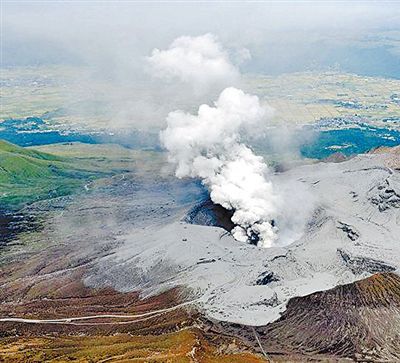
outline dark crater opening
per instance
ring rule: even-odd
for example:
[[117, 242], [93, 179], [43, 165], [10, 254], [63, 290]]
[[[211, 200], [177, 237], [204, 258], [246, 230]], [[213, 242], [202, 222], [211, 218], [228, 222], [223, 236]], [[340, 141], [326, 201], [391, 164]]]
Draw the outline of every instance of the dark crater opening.
[[[191, 209], [188, 213], [184, 220], [186, 222], [191, 224], [208, 226], [212, 226], [219, 227], [224, 229], [228, 232], [231, 232], [236, 225], [232, 221], [231, 219], [235, 211], [226, 209], [220, 205], [213, 203], [209, 196], [208, 196], [200, 202]], [[252, 245], [257, 246], [260, 240], [260, 235], [256, 232], [252, 231], [248, 238], [248, 243]], [[270, 222], [273, 228], [276, 224], [275, 220], [271, 220]]]
[[187, 223], [199, 225], [214, 226], [223, 228], [227, 231], [231, 232], [235, 226], [231, 219], [234, 212], [233, 210], [228, 210], [224, 208], [220, 205], [213, 203], [209, 197], [205, 199], [191, 209], [185, 219]]

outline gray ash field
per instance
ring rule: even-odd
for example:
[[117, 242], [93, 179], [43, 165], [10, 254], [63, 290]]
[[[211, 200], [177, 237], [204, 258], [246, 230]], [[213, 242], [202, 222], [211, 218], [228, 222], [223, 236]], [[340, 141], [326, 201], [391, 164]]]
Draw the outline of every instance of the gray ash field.
[[400, 362], [400, 5], [394, 2], [382, 4], [362, 0], [348, 4], [337, 2], [221, 3], [201, 2], [156, 4], [107, 0], [99, 2], [20, 3], [6, 0], [2, 6], [0, 141], [0, 363], [78, 362], [249, 363], [274, 362]]

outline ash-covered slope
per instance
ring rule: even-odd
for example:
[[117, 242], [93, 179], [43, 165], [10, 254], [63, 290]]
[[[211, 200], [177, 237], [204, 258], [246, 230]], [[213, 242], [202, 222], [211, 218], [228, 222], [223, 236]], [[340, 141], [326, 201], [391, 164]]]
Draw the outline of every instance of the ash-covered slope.
[[349, 284], [339, 286], [327, 291], [317, 292], [307, 296], [294, 298], [288, 302], [286, 311], [279, 320], [257, 330], [264, 347], [268, 352], [278, 354], [302, 354], [310, 356], [323, 354], [350, 358], [363, 361], [384, 361], [391, 362], [400, 361], [400, 277], [392, 273], [383, 273]]
[[[398, 272], [400, 267], [400, 172], [391, 166], [397, 154], [387, 153], [362, 155], [341, 163], [321, 163], [299, 167], [274, 175], [274, 186], [297, 180], [303, 184], [315, 201], [314, 213], [309, 220], [304, 234], [289, 246], [265, 249], [236, 241], [221, 228], [193, 225], [182, 222], [187, 209], [179, 208], [162, 223], [163, 216], [157, 215], [157, 222], [143, 227], [139, 225], [118, 238], [119, 246], [114, 253], [99, 260], [84, 281], [89, 285], [96, 287], [111, 286], [121, 291], [141, 291], [144, 295], [170, 289], [175, 286], [187, 286], [199, 298], [198, 305], [207, 315], [216, 319], [251, 325], [265, 325], [279, 318], [291, 298], [306, 295], [363, 279], [377, 272]], [[137, 190], [138, 195], [143, 196], [144, 190]]]
[[286, 310], [278, 320], [265, 326], [253, 327], [214, 321], [208, 322], [212, 331], [239, 336], [260, 351], [260, 346], [274, 362], [304, 362], [308, 361], [339, 362], [345, 361], [380, 362], [395, 362], [400, 361], [400, 276], [393, 273], [378, 273], [362, 280], [305, 296], [290, 299]]

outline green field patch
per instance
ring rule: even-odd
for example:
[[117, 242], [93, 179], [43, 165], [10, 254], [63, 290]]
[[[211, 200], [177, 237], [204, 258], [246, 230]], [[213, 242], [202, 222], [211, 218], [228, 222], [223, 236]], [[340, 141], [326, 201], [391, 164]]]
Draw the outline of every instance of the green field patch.
[[[74, 149], [71, 155], [57, 155], [28, 148], [23, 148], [0, 140], [0, 208], [15, 210], [36, 201], [68, 195], [79, 189], [83, 190], [84, 186], [91, 181], [102, 177], [106, 177], [116, 173], [130, 170], [129, 162], [110, 160], [104, 154], [96, 157], [92, 154], [77, 151], [78, 147], [71, 145], [65, 145], [63, 149]], [[84, 146], [82, 151], [87, 151]]]

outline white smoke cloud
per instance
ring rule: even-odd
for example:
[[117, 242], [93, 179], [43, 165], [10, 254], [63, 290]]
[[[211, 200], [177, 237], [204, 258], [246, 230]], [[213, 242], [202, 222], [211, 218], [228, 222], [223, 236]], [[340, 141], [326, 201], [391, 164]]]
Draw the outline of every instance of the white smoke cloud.
[[[222, 91], [213, 106], [201, 104], [196, 115], [179, 110], [169, 113], [167, 117], [167, 128], [160, 133], [161, 144], [168, 150], [168, 160], [176, 166], [176, 176], [200, 178], [209, 190], [213, 202], [233, 211], [232, 221], [236, 226], [232, 232], [235, 239], [244, 242], [248, 241], [264, 247], [291, 243], [301, 235], [307, 216], [303, 202], [312, 198], [303, 198], [307, 193], [298, 186], [283, 185], [282, 181], [274, 186], [272, 182], [274, 177], [261, 156], [257, 156], [242, 140], [242, 136], [247, 139], [252, 138], [267, 126], [264, 121], [273, 117], [273, 108], [261, 104], [258, 97], [247, 94], [238, 88], [230, 87]], [[239, 70], [234, 67], [225, 51], [212, 34], [196, 37], [178, 37], [166, 51], [153, 50], [152, 56], [147, 58], [154, 76], [168, 81], [173, 80], [180, 84], [203, 89], [216, 89], [224, 83], [231, 85], [240, 78]], [[250, 53], [244, 48], [232, 52], [236, 65], [251, 57]], [[292, 194], [293, 189], [299, 191], [296, 195]]]
[[[147, 57], [148, 65], [153, 76], [168, 81], [178, 81], [186, 83], [205, 91], [209, 88], [215, 86], [223, 86], [235, 84], [239, 77], [239, 71], [231, 62], [228, 54], [217, 40], [216, 36], [209, 34], [194, 37], [188, 36], [183, 36], [176, 38], [166, 50], [153, 49], [151, 57]], [[249, 51], [241, 49], [241, 61], [250, 57]]]
[[264, 247], [271, 247], [277, 239], [277, 230], [272, 221], [277, 213], [279, 198], [272, 185], [266, 178], [269, 172], [263, 158], [254, 154], [252, 150], [240, 141], [241, 132], [259, 123], [262, 119], [271, 115], [271, 109], [261, 106], [258, 97], [246, 94], [241, 90], [232, 87], [224, 89], [213, 107], [205, 104], [199, 107], [197, 116], [181, 111], [170, 112], [167, 118], [167, 128], [161, 132], [160, 138], [163, 145], [169, 152], [169, 161], [176, 164], [176, 177], [200, 177], [208, 188], [213, 202], [222, 205], [225, 209], [234, 210], [232, 220], [237, 226], [233, 231], [233, 236], [240, 241], [259, 240], [258, 244]]

